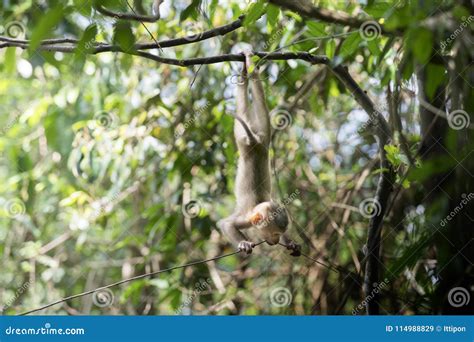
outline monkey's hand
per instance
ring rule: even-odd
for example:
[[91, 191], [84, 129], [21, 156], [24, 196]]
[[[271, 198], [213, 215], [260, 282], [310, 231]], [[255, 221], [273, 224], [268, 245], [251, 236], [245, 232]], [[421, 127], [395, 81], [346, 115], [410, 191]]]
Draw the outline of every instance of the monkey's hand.
[[255, 245], [253, 242], [247, 241], [244, 240], [239, 243], [238, 246], [239, 251], [243, 251], [244, 252], [248, 255], [252, 253], [252, 250]]
[[289, 254], [296, 257], [301, 256], [301, 246], [297, 244], [293, 241], [290, 241], [286, 246], [287, 249], [293, 252]]

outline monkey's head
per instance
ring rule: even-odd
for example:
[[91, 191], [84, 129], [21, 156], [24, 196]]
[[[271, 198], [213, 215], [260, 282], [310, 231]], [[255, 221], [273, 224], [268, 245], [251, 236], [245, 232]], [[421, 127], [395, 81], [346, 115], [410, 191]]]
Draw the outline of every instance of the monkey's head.
[[251, 213], [250, 220], [253, 226], [257, 227], [260, 237], [263, 239], [270, 245], [274, 245], [278, 243], [282, 234], [286, 231], [289, 223], [288, 214], [285, 207], [271, 201], [263, 202], [254, 207]]

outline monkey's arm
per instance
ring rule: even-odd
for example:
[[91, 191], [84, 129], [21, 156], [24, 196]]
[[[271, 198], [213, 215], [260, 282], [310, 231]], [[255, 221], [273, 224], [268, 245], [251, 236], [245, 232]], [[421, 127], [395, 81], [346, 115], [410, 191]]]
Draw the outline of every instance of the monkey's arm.
[[249, 255], [252, 251], [253, 246], [254, 248], [254, 243], [250, 242], [247, 238], [241, 231], [241, 229], [246, 229], [251, 227], [252, 223], [247, 219], [240, 215], [234, 214], [230, 216], [217, 222], [217, 226], [231, 242], [241, 250], [246, 252]]

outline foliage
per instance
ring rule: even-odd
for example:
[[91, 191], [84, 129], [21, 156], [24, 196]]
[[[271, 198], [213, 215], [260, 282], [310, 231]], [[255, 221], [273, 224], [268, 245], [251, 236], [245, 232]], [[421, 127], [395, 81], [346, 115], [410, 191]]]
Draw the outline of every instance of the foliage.
[[[343, 3], [322, 1], [322, 7], [373, 20], [376, 26], [404, 33], [394, 38], [379, 32], [369, 39], [357, 29], [309, 19], [261, 0], [249, 4], [242, 1], [164, 1], [162, 18], [154, 24], [117, 20], [98, 13], [88, 1], [46, 1], [7, 1], [0, 4], [3, 34], [31, 41], [28, 49], [10, 47], [0, 50], [0, 100], [2, 111], [0, 122], [0, 248], [3, 258], [0, 280], [0, 302], [6, 314], [15, 314], [67, 296], [133, 276], [232, 251], [231, 247], [215, 228], [215, 222], [232, 211], [237, 153], [233, 139], [233, 78], [240, 68], [237, 62], [181, 68], [134, 56], [134, 44], [190, 35], [231, 22], [246, 13], [242, 28], [223, 36], [163, 50], [162, 56], [180, 59], [236, 53], [248, 42], [255, 51], [304, 51], [329, 56], [334, 64], [344, 63], [384, 116], [388, 119], [387, 90], [400, 77], [405, 90], [399, 112], [409, 150], [413, 152], [421, 142], [419, 113], [414, 76], [416, 63], [429, 64], [428, 95], [434, 98], [437, 87], [447, 81], [446, 70], [430, 61], [432, 48], [451, 34], [447, 29], [437, 32], [424, 28], [421, 23], [442, 5], [460, 22], [468, 10], [460, 5], [431, 2], [377, 1]], [[291, 125], [276, 133], [272, 158], [278, 178], [273, 180], [275, 196], [288, 204], [293, 223], [289, 233], [303, 244], [304, 252], [343, 269], [337, 273], [302, 258], [292, 259], [282, 247], [260, 246], [250, 258], [233, 257], [117, 287], [112, 290], [114, 301], [102, 308], [94, 295], [49, 308], [44, 314], [289, 314], [338, 313], [349, 314], [364, 300], [361, 289], [368, 220], [358, 209], [363, 200], [374, 196], [379, 175], [377, 146], [373, 136], [365, 132], [366, 121], [371, 119], [325, 67], [294, 60], [265, 63], [261, 68], [270, 107], [291, 112]], [[407, 197], [386, 216], [383, 238], [383, 271], [390, 280], [382, 303], [383, 313], [431, 313], [434, 309], [426, 302], [437, 286], [427, 256], [432, 237], [429, 225], [442, 219], [435, 209], [447, 206], [442, 200], [433, 202], [428, 209], [418, 200], [425, 180], [454, 166], [446, 159], [426, 161], [421, 168], [412, 168], [402, 141], [395, 140], [384, 148], [398, 175], [396, 187], [403, 183]], [[39, 51], [43, 39], [74, 37], [79, 40], [75, 53]], [[288, 288], [293, 300], [286, 306], [275, 305], [271, 294], [280, 287]], [[126, 53], [89, 53], [96, 43], [114, 43]], [[125, 3], [108, 1], [103, 4], [114, 11], [130, 12]], [[189, 214], [182, 208], [192, 200], [198, 211]], [[314, 88], [301, 92], [306, 83], [314, 81]], [[143, 1], [143, 8], [150, 8], [152, 1]], [[203, 279], [209, 283], [202, 291]], [[17, 292], [26, 283], [26, 291]], [[456, 147], [449, 151], [458, 156]]]

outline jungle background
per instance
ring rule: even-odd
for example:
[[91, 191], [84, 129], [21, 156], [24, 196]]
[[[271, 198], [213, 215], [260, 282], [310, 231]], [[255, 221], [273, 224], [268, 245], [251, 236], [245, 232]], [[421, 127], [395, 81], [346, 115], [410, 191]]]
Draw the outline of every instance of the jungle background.
[[[19, 314], [65, 297], [138, 275], [235, 251], [216, 228], [216, 222], [233, 211], [237, 152], [233, 137], [234, 89], [240, 66], [239, 54], [248, 44], [258, 53], [305, 53], [307, 58], [258, 58], [274, 129], [271, 153], [274, 197], [285, 204], [292, 217], [289, 235], [301, 244], [306, 257], [292, 257], [283, 247], [260, 245], [250, 257], [233, 256], [106, 289], [41, 310], [42, 314], [101, 314], [174, 315], [276, 314], [295, 315], [330, 314], [472, 314], [474, 274], [473, 153], [473, 4], [469, 1], [287, 1], [165, 0], [160, 7], [160, 18], [152, 18], [152, 1], [2, 0], [0, 4], [0, 255], [0, 306], [3, 314]], [[183, 65], [181, 61], [225, 55], [221, 61]], [[228, 31], [208, 38], [204, 32], [234, 24]], [[326, 56], [316, 61], [307, 56]]]

